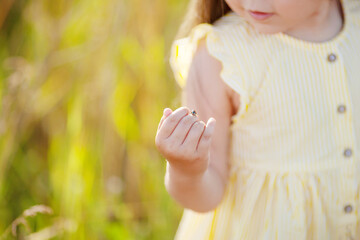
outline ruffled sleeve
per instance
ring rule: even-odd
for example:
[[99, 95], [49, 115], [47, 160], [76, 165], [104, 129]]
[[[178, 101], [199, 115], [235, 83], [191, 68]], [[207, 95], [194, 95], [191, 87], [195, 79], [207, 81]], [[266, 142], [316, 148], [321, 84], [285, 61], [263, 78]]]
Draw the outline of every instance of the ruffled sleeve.
[[242, 115], [247, 109], [249, 102], [248, 85], [246, 80], [247, 78], [246, 73], [243, 72], [238, 57], [234, 54], [234, 50], [226, 42], [230, 40], [228, 32], [223, 28], [208, 24], [200, 24], [193, 28], [189, 36], [185, 38], [177, 40], [173, 43], [171, 50], [170, 63], [172, 69], [176, 80], [181, 87], [185, 86], [192, 60], [198, 46], [199, 41], [205, 38], [206, 46], [209, 53], [212, 56], [222, 63], [222, 70], [220, 74], [222, 80], [240, 95], [241, 106], [238, 112], [238, 115]]

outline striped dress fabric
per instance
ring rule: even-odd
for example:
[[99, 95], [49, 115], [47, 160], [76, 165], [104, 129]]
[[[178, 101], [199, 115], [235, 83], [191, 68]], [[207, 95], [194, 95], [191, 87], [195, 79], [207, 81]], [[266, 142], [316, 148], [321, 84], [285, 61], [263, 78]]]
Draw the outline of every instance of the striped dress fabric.
[[213, 24], [201, 24], [195, 27], [189, 36], [174, 42], [170, 59], [170, 63], [179, 85], [184, 86], [192, 58], [200, 39], [205, 39], [208, 52], [222, 63], [221, 79], [240, 95], [241, 106], [237, 114], [232, 118], [231, 133], [231, 142], [230, 175], [225, 195], [220, 205], [213, 211], [206, 213], [198, 213], [185, 208], [175, 239], [180, 240], [203, 240], [207, 239], [226, 240], [239, 240], [278, 239], [295, 240], [314, 239], [321, 240], [360, 239], [360, 62], [360, 0], [343, 0], [343, 5], [345, 22], [342, 31], [332, 40], [322, 43], [313, 43], [297, 39], [282, 33], [270, 35], [264, 35], [256, 32], [237, 14], [230, 12]]

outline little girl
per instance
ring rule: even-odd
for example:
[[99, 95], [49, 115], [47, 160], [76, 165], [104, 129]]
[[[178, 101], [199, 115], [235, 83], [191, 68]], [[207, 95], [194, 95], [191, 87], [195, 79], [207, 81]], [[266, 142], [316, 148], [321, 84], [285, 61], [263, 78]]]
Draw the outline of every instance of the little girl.
[[[167, 160], [165, 184], [170, 195], [186, 209], [176, 235], [177, 240], [202, 240], [206, 239], [229, 240], [247, 240], [270, 239], [293, 240], [316, 239], [321, 240], [360, 239], [360, 27], [360, 0], [193, 0], [182, 29], [188, 36], [173, 43], [171, 63], [176, 78], [184, 90], [184, 107], [174, 110], [166, 108], [159, 125], [155, 141], [159, 150]], [[186, 33], [186, 26], [192, 30]]]

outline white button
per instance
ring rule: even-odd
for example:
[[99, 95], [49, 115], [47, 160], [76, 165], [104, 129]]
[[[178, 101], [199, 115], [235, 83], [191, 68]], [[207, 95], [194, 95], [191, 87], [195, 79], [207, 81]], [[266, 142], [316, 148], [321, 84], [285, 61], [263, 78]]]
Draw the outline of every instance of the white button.
[[338, 110], [339, 113], [344, 113], [346, 110], [346, 106], [344, 105], [339, 105], [337, 110]]
[[333, 53], [332, 53], [328, 55], [328, 60], [329, 62], [333, 62], [336, 61], [337, 58], [335, 54]]
[[345, 213], [351, 213], [353, 211], [353, 207], [350, 205], [346, 205], [344, 208]]
[[348, 148], [350, 149], [345, 149], [344, 154], [345, 157], [351, 157], [352, 155], [352, 149]]

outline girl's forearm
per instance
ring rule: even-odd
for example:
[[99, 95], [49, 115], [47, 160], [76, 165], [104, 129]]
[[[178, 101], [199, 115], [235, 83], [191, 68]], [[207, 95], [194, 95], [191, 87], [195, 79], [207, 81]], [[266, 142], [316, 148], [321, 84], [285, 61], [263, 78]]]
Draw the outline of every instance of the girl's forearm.
[[189, 176], [183, 173], [172, 167], [167, 162], [167, 168], [165, 176], [165, 185], [167, 190], [171, 196], [185, 208], [191, 209], [198, 212], [207, 212], [212, 210], [216, 208], [222, 200], [224, 193], [225, 186], [221, 178], [217, 172], [210, 166], [208, 168], [202, 175], [193, 176]]

